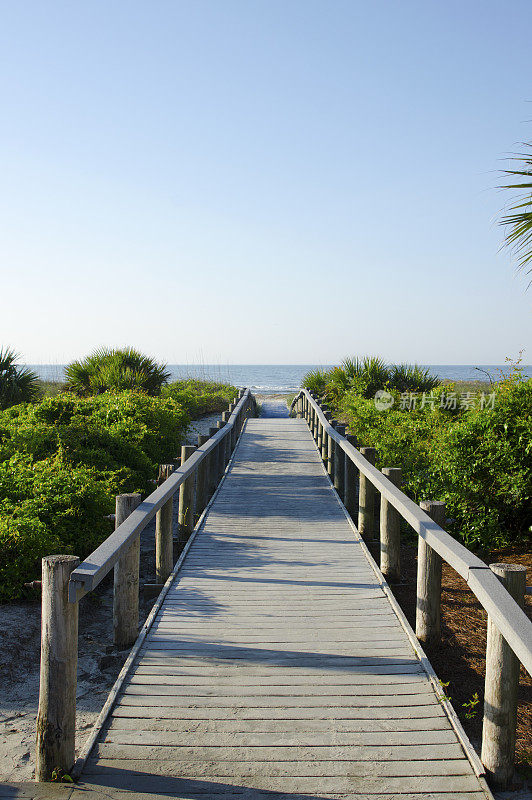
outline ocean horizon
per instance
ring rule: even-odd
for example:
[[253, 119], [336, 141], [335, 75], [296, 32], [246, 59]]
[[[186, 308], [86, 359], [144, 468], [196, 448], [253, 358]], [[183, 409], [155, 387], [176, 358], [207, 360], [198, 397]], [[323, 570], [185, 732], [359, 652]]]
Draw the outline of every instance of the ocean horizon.
[[[227, 382], [239, 387], [248, 387], [254, 392], [269, 394], [295, 391], [300, 388], [302, 379], [308, 371], [316, 369], [327, 369], [335, 365], [329, 364], [228, 364], [224, 365], [194, 364], [167, 364], [172, 380], [191, 378]], [[444, 380], [467, 381], [497, 379], [510, 371], [511, 365], [421, 365], [439, 378]], [[41, 380], [52, 381], [63, 381], [65, 364], [27, 364], [26, 366], [34, 370]], [[532, 378], [532, 365], [521, 365], [526, 375]]]

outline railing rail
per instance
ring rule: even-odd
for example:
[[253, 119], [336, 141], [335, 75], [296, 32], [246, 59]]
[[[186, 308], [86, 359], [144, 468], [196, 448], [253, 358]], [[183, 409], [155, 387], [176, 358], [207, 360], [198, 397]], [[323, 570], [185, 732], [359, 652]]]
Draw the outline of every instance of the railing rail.
[[[224, 473], [247, 415], [254, 410], [255, 400], [249, 389], [244, 389], [224, 414], [218, 430], [211, 428], [211, 437], [197, 448], [186, 446], [182, 448], [181, 465], [172, 473], [173, 465], [160, 465], [160, 481], [164, 481], [142, 502], [139, 494], [119, 495], [116, 499], [116, 529], [82, 564], [77, 557], [64, 555], [49, 556], [43, 559], [42, 588], [41, 665], [37, 737], [36, 780], [49, 781], [56, 770], [68, 773], [74, 763], [75, 751], [76, 683], [78, 648], [78, 601], [97, 586], [114, 567], [114, 590], [113, 619], [115, 644], [120, 648], [128, 647], [136, 640], [138, 633], [138, 613], [140, 534], [157, 513], [155, 562], [157, 579], [163, 582], [150, 586], [159, 591], [172, 572], [173, 536], [173, 499], [178, 489], [180, 494], [179, 515], [180, 529], [185, 538], [192, 532], [197, 512], [201, 513], [206, 508], [209, 491], [214, 491]], [[194, 491], [195, 474], [199, 476]]]
[[[526, 589], [526, 571], [522, 567], [510, 565], [495, 565], [489, 566], [455, 539], [366, 458], [350, 441], [337, 430], [335, 421], [329, 419], [331, 414], [323, 409], [309, 390], [303, 388], [293, 400], [289, 411], [296, 409], [298, 416], [305, 417], [322, 453], [329, 453], [325, 459], [331, 480], [336, 484], [334, 477], [335, 456], [331, 457], [332, 450], [341, 450], [349, 460], [380, 494], [414, 530], [427, 547], [450, 565], [466, 582], [509, 648], [528, 673], [532, 676], [532, 623], [516, 600], [504, 586], [510, 587], [509, 577], [512, 570], [519, 573], [517, 600], [521, 600]], [[513, 750], [515, 743], [515, 710], [510, 708], [515, 699], [510, 704], [500, 699], [505, 694], [510, 695], [511, 691], [505, 688], [501, 665], [508, 657], [502, 653], [500, 644], [497, 659], [493, 656], [491, 665], [487, 656], [486, 698], [495, 676], [500, 685], [498, 689], [500, 708], [494, 708], [485, 703], [483, 754], [487, 753], [486, 732], [496, 716], [498, 729], [491, 736], [500, 739], [498, 751], [490, 742], [491, 749], [495, 752], [487, 769], [494, 783], [500, 786], [508, 785], [513, 769]], [[420, 577], [418, 573], [418, 612], [425, 603], [440, 606], [441, 567], [438, 579], [432, 581], [432, 593], [437, 592], [437, 597], [419, 597]], [[503, 576], [496, 566], [509, 568]], [[488, 643], [488, 653], [498, 649]], [[421, 560], [426, 564], [426, 559], [418, 559], [418, 570]], [[439, 636], [439, 614], [438, 610], [437, 625]], [[514, 730], [512, 735], [512, 717]]]
[[242, 410], [249, 403], [250, 390], [246, 389], [225, 425], [204, 444], [197, 448], [184, 464], [175, 470], [167, 480], [138, 505], [122, 524], [86, 559], [71, 573], [69, 584], [69, 601], [74, 602], [79, 600], [98, 585], [112, 569], [121, 556], [157, 513], [174, 495], [187, 478], [194, 474], [206, 457], [220, 445], [222, 441], [231, 435], [241, 416]]

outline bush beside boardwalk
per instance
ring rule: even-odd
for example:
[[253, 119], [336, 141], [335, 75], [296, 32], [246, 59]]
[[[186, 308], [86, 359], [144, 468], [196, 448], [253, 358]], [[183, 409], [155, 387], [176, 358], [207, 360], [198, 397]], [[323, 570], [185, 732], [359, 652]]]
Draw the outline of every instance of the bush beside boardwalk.
[[[321, 392], [333, 406], [335, 416], [348, 424], [350, 432], [356, 435], [360, 445], [376, 447], [377, 451], [377, 467], [397, 466], [403, 469], [403, 490], [417, 502], [429, 498], [446, 501], [449, 520], [448, 530], [471, 547], [495, 548], [530, 537], [532, 519], [532, 381], [523, 379], [518, 369], [491, 387], [489, 397], [480, 393], [449, 384], [425, 393], [426, 403], [422, 404], [424, 389], [418, 389], [416, 407], [407, 407], [404, 394], [388, 384], [372, 384], [370, 397], [359, 380], [340, 391], [338, 378], [332, 387], [325, 381], [321, 386]], [[393, 401], [391, 408], [379, 410], [372, 395], [380, 388], [388, 390]], [[305, 384], [316, 385], [316, 373]], [[455, 394], [456, 407], [446, 401]]]
[[233, 386], [196, 381], [167, 386], [162, 396], [152, 397], [137, 391], [107, 391], [93, 397], [78, 397], [74, 394], [62, 393], [46, 397], [39, 402], [19, 404], [0, 412], [0, 602], [19, 600], [33, 596], [23, 583], [39, 578], [41, 557], [55, 552], [74, 553], [83, 558], [112, 532], [113, 523], [104, 517], [114, 511], [114, 496], [122, 492], [140, 491], [145, 495], [152, 490], [158, 464], [175, 461], [190, 419], [206, 413], [225, 410], [237, 391]]

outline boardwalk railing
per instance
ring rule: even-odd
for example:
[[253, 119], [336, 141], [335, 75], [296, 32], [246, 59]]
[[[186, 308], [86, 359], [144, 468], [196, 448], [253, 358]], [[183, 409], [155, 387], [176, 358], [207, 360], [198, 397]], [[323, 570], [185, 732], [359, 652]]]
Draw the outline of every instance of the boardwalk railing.
[[[513, 773], [516, 729], [519, 661], [532, 676], [532, 623], [522, 609], [526, 585], [526, 568], [520, 565], [504, 564], [487, 565], [445, 531], [445, 504], [427, 500], [419, 506], [399, 489], [401, 469], [389, 467], [379, 471], [374, 465], [376, 450], [370, 447], [357, 449], [354, 435], [345, 436], [345, 427], [331, 419], [331, 411], [304, 388], [293, 400], [290, 411], [306, 420], [338, 494], [353, 517], [358, 511], [358, 530], [364, 540], [372, 540], [376, 492], [380, 493], [380, 563], [383, 574], [392, 581], [400, 578], [400, 518], [404, 519], [419, 536], [416, 617], [416, 634], [420, 641], [435, 643], [440, 639], [441, 567], [443, 559], [464, 579], [488, 615], [484, 711], [481, 759], [494, 785], [507, 786]], [[356, 476], [358, 469], [359, 479], [357, 509]]]
[[219, 429], [211, 428], [210, 438], [202, 437], [199, 448], [183, 447], [180, 467], [173, 472], [173, 465], [162, 465], [160, 484], [143, 502], [137, 493], [117, 496], [115, 530], [83, 563], [73, 555], [56, 555], [43, 558], [42, 583], [42, 616], [40, 690], [37, 730], [36, 780], [51, 780], [54, 771], [69, 772], [75, 761], [75, 737], [78, 636], [78, 602], [96, 587], [114, 567], [114, 601], [113, 616], [115, 643], [120, 647], [129, 647], [138, 636], [140, 534], [156, 514], [156, 575], [161, 587], [172, 572], [173, 550], [173, 497], [179, 489], [179, 520], [181, 533], [185, 536], [193, 530], [195, 521], [207, 505], [208, 498], [222, 478], [245, 420], [255, 410], [254, 396], [247, 390], [241, 390], [219, 424]]

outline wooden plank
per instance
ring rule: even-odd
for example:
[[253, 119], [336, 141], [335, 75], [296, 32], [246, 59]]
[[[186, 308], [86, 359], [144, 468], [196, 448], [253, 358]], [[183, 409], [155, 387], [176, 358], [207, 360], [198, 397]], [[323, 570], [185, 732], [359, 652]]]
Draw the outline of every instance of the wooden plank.
[[432, 703], [406, 707], [402, 706], [392, 707], [358, 706], [322, 707], [317, 710], [316, 706], [301, 704], [291, 707], [283, 706], [278, 708], [221, 706], [210, 705], [206, 707], [195, 706], [190, 708], [180, 707], [177, 715], [175, 707], [166, 705], [131, 705], [119, 704], [114, 710], [112, 719], [123, 717], [139, 719], [174, 719], [178, 718], [182, 720], [235, 719], [257, 720], [272, 719], [292, 720], [305, 719], [349, 720], [354, 719], [362, 720], [371, 719], [425, 719], [431, 717], [446, 716], [440, 704]]
[[[249, 708], [282, 708], [286, 709], [300, 706], [301, 698], [292, 696], [284, 697], [258, 697], [244, 693], [236, 697], [207, 697], [199, 695], [185, 697], [178, 694], [169, 696], [161, 695], [141, 695], [131, 693], [128, 688], [120, 697], [120, 706], [148, 706], [165, 707], [174, 709], [194, 707], [224, 707], [239, 708], [242, 704]], [[359, 709], [365, 707], [372, 708], [379, 707], [384, 708], [399, 707], [404, 709], [408, 706], [429, 705], [437, 705], [434, 693], [428, 692], [426, 694], [387, 696], [389, 695], [378, 696], [374, 695], [366, 696], [360, 695], [357, 699], [357, 705]], [[305, 701], [305, 707], [321, 708], [326, 707], [343, 708], [348, 702], [345, 695], [332, 695], [330, 696], [306, 696]]]
[[[287, 726], [285, 719], [254, 720], [229, 718], [211, 718], [204, 720], [194, 720], [143, 718], [139, 728], [140, 719], [125, 717], [114, 717], [102, 736], [102, 741], [106, 741], [109, 735], [134, 731], [137, 735], [142, 736], [151, 731], [164, 732], [165, 738], [169, 732], [180, 733], [184, 730], [198, 735], [215, 732], [219, 734], [232, 733], [269, 733], [286, 732]], [[418, 731], [449, 730], [448, 720], [444, 714], [436, 717], [417, 718], [352, 720], [334, 719], [334, 730], [340, 732], [366, 732], [370, 733], [382, 731]], [[290, 730], [297, 732], [323, 731], [331, 732], [331, 720], [314, 718], [310, 719], [290, 719]]]
[[119, 761], [121, 770], [126, 768], [127, 761], [151, 762], [154, 771], [166, 761], [171, 763], [176, 760], [176, 753], [179, 753], [179, 760], [201, 760], [205, 758], [217, 761], [263, 761], [267, 762], [320, 760], [351, 760], [364, 761], [373, 764], [378, 761], [435, 760], [464, 759], [464, 752], [459, 743], [427, 745], [423, 747], [415, 745], [374, 746], [370, 747], [347, 745], [293, 745], [257, 746], [207, 745], [181, 746], [174, 748], [164, 746], [109, 745], [99, 742], [94, 752], [94, 758]]
[[[309, 762], [287, 762], [271, 763], [247, 761], [241, 764], [239, 771], [242, 776], [252, 778], [262, 773], [272, 777], [312, 777], [319, 778], [325, 775], [333, 776], [374, 777], [410, 777], [424, 776], [441, 777], [470, 775], [469, 764], [465, 758], [431, 761], [424, 760], [404, 761], [380, 761], [374, 771], [377, 775], [371, 776], [371, 767], [364, 761], [339, 760], [331, 761], [320, 760]], [[175, 766], [175, 773], [181, 777], [192, 777], [197, 778], [209, 774], [219, 779], [232, 778], [235, 771], [235, 766], [240, 762], [226, 761], [217, 762], [207, 758], [199, 762], [181, 760], [172, 762]], [[97, 774], [96, 767], [93, 774]]]
[[[457, 743], [456, 735], [453, 730], [418, 731], [346, 732], [334, 730], [324, 730], [308, 732], [298, 730], [289, 732], [279, 731], [274, 733], [249, 731], [243, 732], [233, 731], [227, 738], [227, 747], [264, 747], [269, 749], [288, 746], [294, 747], [311, 746], [320, 748], [324, 746], [352, 746], [354, 756], [359, 749], [378, 746], [387, 747], [420, 745], [425, 746]], [[162, 745], [160, 733], [156, 731], [116, 732], [109, 731], [102, 739], [102, 744], [113, 744], [119, 747], [136, 745], [141, 755], [144, 749]], [[197, 731], [182, 730], [177, 732], [165, 732], [164, 748], [190, 747], [197, 745]], [[220, 737], [216, 731], [202, 733], [201, 745], [205, 747], [220, 747]], [[175, 751], [171, 756], [175, 759]]]

